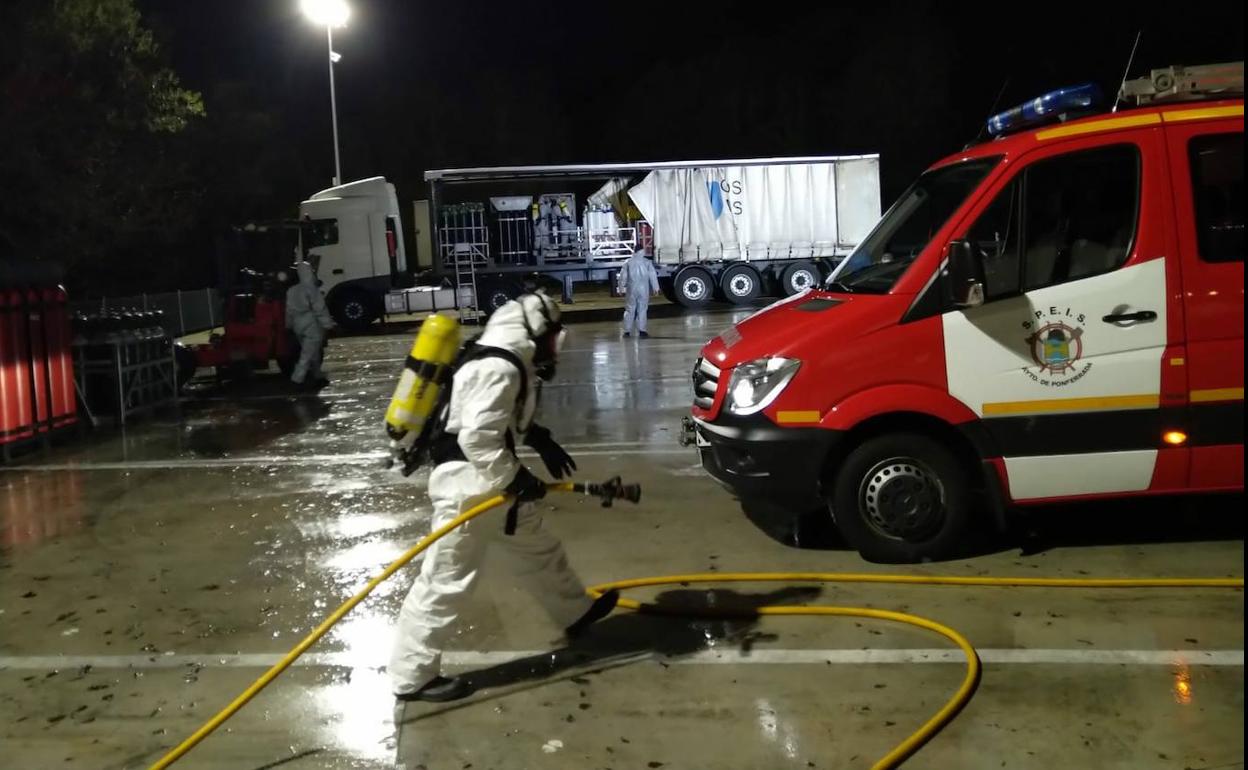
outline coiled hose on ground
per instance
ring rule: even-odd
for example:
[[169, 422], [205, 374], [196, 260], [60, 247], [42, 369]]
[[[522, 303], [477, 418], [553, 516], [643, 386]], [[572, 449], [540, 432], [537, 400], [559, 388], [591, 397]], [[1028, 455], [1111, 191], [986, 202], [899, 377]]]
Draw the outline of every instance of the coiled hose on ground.
[[[779, 572], [775, 573], [701, 573], [640, 578], [600, 584], [587, 589], [595, 597], [607, 591], [676, 584], [744, 582], [865, 583], [917, 585], [1067, 588], [1243, 588], [1243, 578], [1197, 578], [1087, 579], [1006, 577], [1002, 578], [876, 574], [862, 573]], [[908, 613], [859, 607], [774, 605], [749, 609], [749, 615], [792, 615], [854, 617], [889, 621], [915, 626], [940, 635], [959, 647], [966, 657], [966, 672], [957, 690], [936, 713], [906, 739], [872, 765], [872, 770], [887, 770], [899, 766], [953, 720], [974, 695], [981, 673], [981, 664], [973, 645], [959, 632], [936, 621]], [[228, 720], [277, 677], [378, 586], [440, 538], [464, 523], [510, 501], [510, 497], [496, 496], [472, 508], [418, 542], [337, 609], [276, 663], [198, 730], [152, 765], [150, 770], [162, 770], [177, 761]], [[558, 483], [547, 485], [550, 491], [581, 493], [600, 497], [607, 506], [616, 498], [638, 502], [641, 490], [635, 485], [624, 485], [616, 478], [602, 484]], [[660, 608], [622, 597], [616, 607], [635, 611], [703, 617], [726, 618], [735, 615], [731, 610], [704, 608]]]

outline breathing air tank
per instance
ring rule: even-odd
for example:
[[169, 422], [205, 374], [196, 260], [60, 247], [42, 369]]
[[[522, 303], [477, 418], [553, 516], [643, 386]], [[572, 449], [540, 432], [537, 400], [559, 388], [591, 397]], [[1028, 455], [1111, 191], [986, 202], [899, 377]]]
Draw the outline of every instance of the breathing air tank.
[[411, 348], [385, 416], [386, 431], [390, 439], [401, 446], [409, 446], [421, 433], [426, 423], [431, 417], [441, 389], [446, 386], [451, 373], [451, 366], [460, 347], [460, 327], [456, 320], [447, 316], [433, 314], [423, 322]]

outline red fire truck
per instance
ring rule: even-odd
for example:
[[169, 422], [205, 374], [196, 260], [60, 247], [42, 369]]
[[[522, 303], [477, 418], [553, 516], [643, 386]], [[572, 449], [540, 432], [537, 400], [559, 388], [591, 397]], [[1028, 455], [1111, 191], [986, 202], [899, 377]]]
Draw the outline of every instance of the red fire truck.
[[1149, 78], [1125, 82], [1118, 99], [1130, 108], [1096, 113], [1099, 89], [1093, 84], [1052, 92], [992, 118], [987, 129], [994, 138], [936, 163], [909, 188], [821, 287], [778, 302], [707, 343], [693, 370], [695, 398], [686, 438], [698, 445], [705, 469], [741, 497], [782, 501], [795, 512], [826, 504], [842, 535], [870, 560], [909, 561], [955, 555], [972, 523], [973, 500], [985, 497], [1001, 522], [1011, 506], [1086, 498], [1243, 490], [1244, 478], [1244, 253], [1243, 62], [1226, 65], [1155, 70]]

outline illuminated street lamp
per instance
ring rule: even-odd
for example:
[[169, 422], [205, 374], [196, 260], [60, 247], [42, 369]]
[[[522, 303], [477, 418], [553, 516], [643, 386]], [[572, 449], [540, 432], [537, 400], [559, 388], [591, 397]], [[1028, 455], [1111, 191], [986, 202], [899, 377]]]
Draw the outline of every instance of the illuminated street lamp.
[[335, 186], [341, 184], [342, 179], [341, 175], [335, 88], [334, 81], [334, 64], [342, 57], [333, 50], [332, 29], [345, 26], [350, 15], [350, 9], [345, 0], [301, 0], [300, 7], [305, 16], [314, 23], [325, 26], [327, 35], [329, 76], [331, 103], [331, 115], [333, 134], [335, 174], [333, 182]]

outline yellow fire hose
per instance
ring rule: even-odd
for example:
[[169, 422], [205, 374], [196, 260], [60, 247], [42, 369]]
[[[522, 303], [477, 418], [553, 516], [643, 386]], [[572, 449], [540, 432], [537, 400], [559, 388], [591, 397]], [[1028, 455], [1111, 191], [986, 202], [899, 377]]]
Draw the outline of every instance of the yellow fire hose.
[[[590, 587], [588, 591], [594, 598], [611, 589], [622, 590], [673, 584], [748, 582], [797, 582], [1016, 587], [1084, 588], [1244, 588], [1243, 578], [1157, 578], [1129, 579], [1005, 578], [837, 573], [795, 572], [791, 573], [699, 573], [615, 581]], [[966, 657], [966, 673], [956, 692], [927, 722], [872, 766], [872, 770], [891, 770], [916, 752], [950, 722], [970, 700], [976, 690], [982, 669], [975, 648], [961, 633], [938, 622], [907, 613], [867, 608], [830, 606], [765, 606], [735, 613], [731, 610], [660, 608], [622, 597], [616, 607], [635, 611], [722, 618], [736, 615], [814, 615], [869, 618], [903, 623], [937, 633], [956, 644]], [[454, 528], [511, 500], [507, 496], [496, 496], [466, 511], [418, 542], [331, 614], [282, 658], [204, 725], [151, 766], [151, 770], [162, 770], [176, 762], [237, 712], [287, 668], [385, 580]], [[548, 484], [549, 491], [599, 493], [603, 486], [567, 483]], [[607, 492], [630, 500], [617, 481]]]

